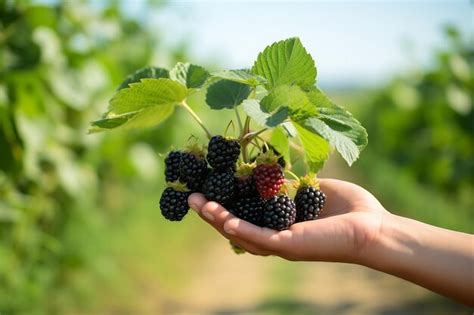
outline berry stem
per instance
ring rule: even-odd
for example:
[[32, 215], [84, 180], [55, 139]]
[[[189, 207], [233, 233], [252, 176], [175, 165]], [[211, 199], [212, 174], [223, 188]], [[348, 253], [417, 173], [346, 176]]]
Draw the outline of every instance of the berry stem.
[[244, 135], [242, 139], [242, 140], [250, 142], [251, 141], [255, 138], [259, 136], [258, 135], [268, 130], [268, 128], [263, 128], [258, 131], [250, 132]]
[[240, 140], [242, 148], [242, 158], [245, 163], [249, 162], [248, 161], [247, 146], [249, 142], [248, 139], [245, 139], [245, 135], [246, 135], [249, 133], [250, 129], [250, 118], [247, 114], [243, 130], [240, 137]]
[[243, 143], [245, 144], [242, 144], [242, 158], [245, 164], [246, 163], [248, 162], [247, 147], [247, 143]]
[[185, 108], [201, 127], [204, 131], [205, 132], [208, 139], [212, 139], [212, 135], [209, 131], [204, 125], [202, 121], [199, 117], [189, 106], [184, 99], [180, 104], [181, 105]]
[[299, 182], [299, 178], [296, 174], [289, 170], [285, 170], [285, 172], [295, 179], [295, 180]]
[[239, 131], [241, 135], [243, 132], [243, 126], [241, 118], [239, 113], [237, 107], [234, 107], [235, 112], [237, 119], [239, 127]]

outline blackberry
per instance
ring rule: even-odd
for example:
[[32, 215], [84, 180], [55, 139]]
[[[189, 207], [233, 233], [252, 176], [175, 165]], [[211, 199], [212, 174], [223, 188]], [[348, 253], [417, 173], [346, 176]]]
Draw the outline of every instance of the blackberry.
[[244, 197], [259, 196], [258, 192], [256, 188], [256, 184], [254, 176], [250, 175], [252, 176], [236, 177], [235, 180], [235, 196], [238, 197]]
[[207, 199], [215, 201], [224, 204], [228, 201], [232, 200], [234, 192], [234, 177], [231, 171], [226, 171], [212, 170], [207, 177], [204, 182], [203, 187], [203, 192]]
[[237, 140], [233, 139], [228, 139], [218, 135], [212, 137], [209, 142], [208, 147], [207, 160], [210, 165], [215, 169], [223, 170], [227, 169], [234, 168], [236, 162], [240, 153], [240, 144]]
[[170, 151], [165, 159], [165, 177], [167, 182], [173, 182], [179, 180], [180, 174], [180, 165], [182, 153], [181, 151]]
[[170, 187], [167, 187], [163, 192], [160, 199], [160, 207], [162, 215], [168, 220], [173, 221], [181, 221], [188, 212], [189, 208], [187, 199], [188, 199], [190, 192], [180, 191]]
[[204, 158], [198, 154], [190, 152], [183, 152], [181, 156], [180, 171], [180, 178], [186, 182], [191, 179], [195, 179], [203, 176], [207, 169], [207, 164]]
[[205, 180], [209, 173], [210, 173], [211, 169], [207, 168], [206, 168], [200, 176], [195, 177], [187, 178], [183, 180], [186, 184], [186, 185], [191, 191], [192, 192], [197, 192], [202, 193], [203, 191], [203, 185]]
[[297, 211], [296, 222], [300, 222], [312, 220], [316, 219], [319, 215], [326, 201], [326, 197], [324, 193], [320, 190], [314, 187], [310, 186], [305, 186], [298, 189], [295, 198], [295, 202]]
[[296, 209], [295, 202], [286, 195], [280, 195], [278, 196], [274, 196], [267, 200], [265, 206], [263, 216], [263, 226], [279, 231], [287, 229], [295, 222], [296, 216]]
[[263, 211], [265, 205], [265, 201], [259, 196], [253, 197], [247, 197], [240, 199], [236, 200], [233, 205], [230, 206], [228, 210], [233, 214], [238, 217], [255, 225], [260, 226], [262, 225], [262, 221]]
[[243, 197], [258, 196], [258, 192], [256, 186], [255, 179], [253, 175], [253, 171], [255, 167], [255, 163], [248, 164], [247, 162], [239, 164], [235, 173], [235, 198]]

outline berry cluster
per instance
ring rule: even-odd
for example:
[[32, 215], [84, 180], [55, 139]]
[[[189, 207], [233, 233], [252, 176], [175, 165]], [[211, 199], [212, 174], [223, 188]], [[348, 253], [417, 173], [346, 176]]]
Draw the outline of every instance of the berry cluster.
[[285, 162], [275, 149], [268, 150], [267, 146], [249, 163], [240, 162], [241, 144], [237, 139], [227, 138], [219, 135], [211, 138], [207, 148], [207, 153], [195, 146], [182, 151], [171, 151], [165, 159], [165, 175], [168, 185], [161, 196], [160, 203], [161, 212], [166, 219], [173, 221], [181, 221], [188, 211], [187, 197], [193, 192], [203, 193], [208, 200], [216, 201], [225, 207], [234, 215], [255, 225], [281, 231], [288, 229], [293, 223], [317, 219], [326, 201], [324, 193], [319, 189], [317, 181], [309, 176], [299, 179], [295, 200], [291, 199], [286, 192], [284, 172]]

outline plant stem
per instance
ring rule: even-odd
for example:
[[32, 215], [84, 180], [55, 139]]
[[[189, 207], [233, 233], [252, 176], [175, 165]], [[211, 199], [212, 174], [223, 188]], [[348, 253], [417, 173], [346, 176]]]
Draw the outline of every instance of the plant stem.
[[249, 133], [250, 129], [250, 118], [247, 114], [246, 118], [243, 132], [242, 137], [246, 134]]
[[289, 145], [294, 149], [300, 153], [304, 153], [304, 149], [300, 146], [296, 144], [292, 141], [289, 141]]
[[236, 114], [239, 127], [239, 131], [241, 135], [243, 132], [243, 126], [241, 118], [237, 108], [238, 107], [234, 107], [235, 113]]
[[249, 131], [250, 125], [250, 118], [247, 114], [244, 127], [239, 139], [241, 144], [242, 150], [242, 157], [244, 162], [247, 163], [248, 161], [247, 146], [249, 142], [247, 138], [246, 140], [244, 137]]
[[212, 135], [209, 131], [204, 125], [202, 121], [199, 117], [189, 106], [184, 99], [180, 104], [185, 108], [201, 127], [204, 131], [209, 139], [213, 136]]
[[285, 170], [286, 174], [287, 173], [297, 181], [299, 182], [299, 180], [298, 176], [291, 171], [289, 170]]
[[269, 129], [267, 128], [263, 128], [258, 131], [253, 132], [245, 134], [242, 139], [248, 141], [254, 140], [253, 139], [258, 137], [259, 135]]
[[248, 162], [247, 147], [247, 143], [243, 143], [242, 146], [242, 158], [244, 163], [247, 163]]

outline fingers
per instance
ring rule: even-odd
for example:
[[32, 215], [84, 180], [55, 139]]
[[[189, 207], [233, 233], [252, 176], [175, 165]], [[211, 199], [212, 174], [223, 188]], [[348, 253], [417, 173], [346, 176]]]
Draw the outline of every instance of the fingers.
[[226, 233], [244, 241], [251, 242], [260, 247], [269, 250], [274, 251], [278, 249], [283, 246], [283, 242], [291, 238], [291, 231], [286, 231], [278, 232], [272, 229], [259, 227], [248, 222], [234, 217], [235, 218], [231, 218], [225, 222], [223, 228]]
[[227, 233], [224, 229], [225, 222], [233, 218], [236, 219], [234, 216], [218, 203], [212, 201], [208, 201], [202, 194], [194, 193], [188, 198], [188, 202], [191, 208], [197, 212], [199, 216], [216, 229], [217, 231], [237, 245], [246, 250], [246, 251], [255, 255], [259, 255], [266, 256], [270, 254], [268, 251], [258, 247], [250, 240], [244, 240]]
[[234, 216], [218, 203], [212, 201], [208, 201], [202, 194], [194, 193], [193, 195], [192, 193], [188, 199], [189, 206], [198, 213], [200, 217], [210, 224], [217, 230], [221, 233], [224, 233], [223, 229], [223, 225], [225, 221], [228, 217], [232, 217]]
[[200, 212], [205, 203], [207, 203], [207, 199], [205, 198], [203, 194], [197, 193], [192, 193], [188, 198], [188, 203], [190, 207], [191, 208], [198, 213]]

